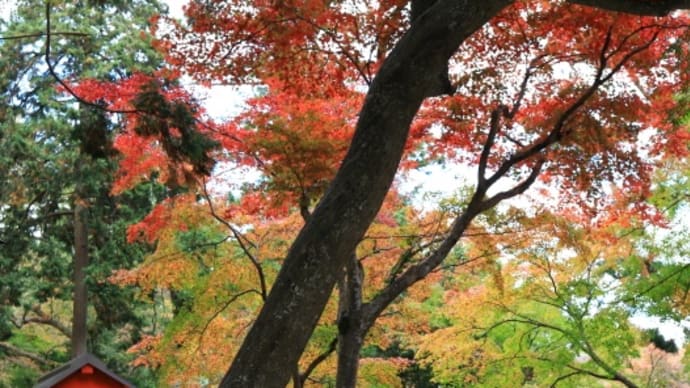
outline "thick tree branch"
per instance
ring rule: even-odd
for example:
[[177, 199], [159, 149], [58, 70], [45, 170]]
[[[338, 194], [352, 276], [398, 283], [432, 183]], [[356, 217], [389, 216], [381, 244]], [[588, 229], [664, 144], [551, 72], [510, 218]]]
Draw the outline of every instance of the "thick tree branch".
[[[451, 95], [455, 92], [449, 76], [448, 64], [446, 63], [444, 67], [439, 71], [434, 81], [426, 95], [428, 97], [432, 97], [444, 95]], [[436, 0], [411, 0], [411, 23], [415, 23], [425, 12], [433, 6]]]
[[506, 323], [519, 323], [552, 330], [561, 333], [568, 338], [581, 350], [590, 357], [595, 364], [609, 375], [594, 374], [594, 372], [582, 369], [571, 368], [591, 375], [599, 378], [618, 381], [630, 388], [638, 388], [638, 386], [624, 375], [604, 361], [597, 353], [589, 342], [587, 333], [582, 324], [583, 317], [573, 317], [576, 322], [576, 331], [572, 331], [552, 324], [535, 319], [527, 315], [518, 312], [504, 305], [499, 306], [511, 314], [515, 317], [502, 320], [492, 325], [481, 334], [479, 338], [487, 336], [490, 331]]
[[339, 299], [338, 312], [338, 354], [336, 378], [336, 388], [354, 387], [356, 383], [356, 377], [359, 364], [360, 351], [363, 339], [363, 329], [361, 324], [362, 296], [364, 273], [361, 263], [357, 256], [353, 254], [345, 269], [345, 274], [338, 284]]
[[[603, 85], [622, 69], [625, 64], [636, 55], [647, 49], [656, 39], [662, 27], [645, 43], [632, 49], [616, 64], [606, 73], [609, 66], [609, 60], [613, 54], [609, 52], [611, 41], [612, 31], [610, 28], [606, 35], [600, 51], [599, 62], [594, 79], [591, 84], [559, 117], [553, 127], [546, 136], [520, 151], [518, 151], [500, 165], [496, 172], [482, 183], [488, 187], [494, 184], [510, 170], [514, 166], [536, 155], [555, 143], [561, 140], [566, 131], [565, 128], [566, 124], [575, 113], [584, 107], [586, 103], [599, 89]], [[641, 31], [644, 27], [632, 33], [634, 35]], [[619, 47], [613, 51], [616, 52], [622, 47]]]
[[419, 263], [410, 267], [401, 275], [392, 281], [376, 296], [362, 307], [364, 319], [368, 321], [366, 325], [371, 325], [382, 311], [400, 295], [404, 291], [412, 285], [423, 278], [441, 263], [452, 249], [460, 238], [475, 216], [480, 212], [483, 193], [479, 196], [476, 191], [475, 194], [464, 212], [456, 219], [452, 225], [448, 235], [435, 251]]
[[481, 190], [487, 188], [486, 170], [489, 157], [491, 153], [491, 149], [501, 126], [501, 117], [506, 109], [504, 106], [500, 106], [493, 110], [491, 114], [489, 132], [481, 152], [477, 170], [478, 172], [477, 181], [478, 179], [477, 187]]
[[664, 16], [676, 10], [686, 9], [690, 9], [690, 0], [568, 0], [570, 3], [593, 7], [616, 12], [627, 13], [646, 16]]
[[584, 345], [584, 350], [587, 355], [591, 358], [593, 362], [605, 371], [611, 375], [611, 380], [615, 380], [620, 382], [629, 388], [638, 388], [638, 385], [633, 382], [624, 375], [604, 361], [594, 350], [590, 344], [586, 337], [584, 337], [584, 332], [580, 332], [583, 336], [582, 338], [582, 342]]
[[578, 371], [575, 371], [562, 375], [556, 378], [549, 387], [552, 388], [556, 388], [558, 384], [559, 383], [568, 379], [583, 373], [583, 372]]
[[407, 264], [409, 264], [415, 256], [427, 249], [431, 247], [435, 244], [443, 241], [443, 238], [435, 237], [428, 242], [421, 244], [415, 245], [409, 248], [399, 255], [398, 259], [394, 265], [391, 268], [388, 275], [387, 275], [385, 283], [389, 284], [400, 274]]
[[[457, 243], [476, 216], [482, 212], [497, 205], [501, 201], [508, 199], [523, 193], [535, 182], [540, 173], [544, 160], [538, 161], [526, 179], [507, 191], [501, 192], [488, 199], [484, 199], [486, 192], [494, 183], [478, 182], [475, 192], [465, 210], [454, 222], [449, 233], [436, 250], [420, 262], [410, 267], [401, 275], [393, 280], [374, 298], [363, 306], [363, 316], [367, 327], [373, 324], [377, 316], [404, 291], [413, 284], [422, 279], [442, 263], [452, 249]], [[485, 166], [491, 144], [498, 131], [496, 121], [499, 110], [495, 110], [492, 116], [492, 127], [496, 128], [491, 130], [482, 152], [482, 157]], [[504, 174], [509, 170], [505, 169]]]
[[482, 202], [482, 211], [490, 209], [497, 205], [499, 203], [507, 199], [514, 197], [523, 193], [535, 182], [541, 172], [542, 167], [545, 162], [545, 159], [538, 160], [527, 178], [510, 189], [496, 194], [490, 198]]
[[302, 185], [301, 190], [301, 194], [299, 200], [299, 206], [300, 214], [305, 222], [307, 222], [311, 216], [311, 213], [309, 209], [309, 204], [310, 206], [311, 201], [306, 191]]
[[25, 313], [19, 326], [32, 323], [37, 324], [42, 324], [50, 326], [56, 329], [67, 338], [71, 338], [72, 334], [72, 328], [64, 324], [58, 320], [54, 318], [41, 309], [40, 306], [35, 306], [30, 309], [36, 316], [29, 317]]

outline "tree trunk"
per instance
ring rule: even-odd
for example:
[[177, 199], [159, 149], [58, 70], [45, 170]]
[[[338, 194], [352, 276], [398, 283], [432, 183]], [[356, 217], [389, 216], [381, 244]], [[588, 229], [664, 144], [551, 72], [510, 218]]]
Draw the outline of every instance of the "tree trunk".
[[[336, 383], [336, 388], [352, 388], [356, 387], [361, 349], [366, 332], [359, 327], [352, 327], [350, 331], [340, 335], [339, 338], [338, 357]], [[357, 323], [362, 322], [358, 320]]]
[[75, 201], [74, 214], [74, 256], [73, 263], [74, 271], [73, 278], [74, 286], [71, 346], [72, 350], [71, 354], [73, 358], [86, 353], [87, 349], [87, 300], [86, 269], [89, 263], [88, 246], [88, 229], [86, 221], [86, 208], [81, 202], [79, 198]]
[[352, 255], [345, 270], [345, 274], [339, 282], [338, 332], [337, 366], [336, 387], [341, 388], [355, 387], [357, 378], [360, 352], [366, 332], [361, 325], [362, 321], [361, 316], [363, 279], [363, 270], [356, 256]]
[[321, 315], [339, 275], [379, 209], [392, 182], [402, 155], [411, 122], [424, 99], [439, 92], [439, 77], [451, 56], [462, 42], [508, 4], [510, 0], [439, 0], [424, 13], [418, 17], [384, 62], [371, 86], [361, 110], [352, 143], [344, 160], [330, 187], [291, 247], [267, 300], [220, 385], [224, 387], [285, 387]]

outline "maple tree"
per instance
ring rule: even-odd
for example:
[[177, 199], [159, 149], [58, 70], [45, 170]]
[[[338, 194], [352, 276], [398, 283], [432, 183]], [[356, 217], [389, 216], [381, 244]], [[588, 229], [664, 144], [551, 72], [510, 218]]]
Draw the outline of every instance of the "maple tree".
[[[565, 203], [577, 204], [567, 209], [584, 219], [607, 206], [593, 206], [607, 182], [624, 182], [620, 202], [646, 196], [652, 164], [631, 152], [630, 146], [644, 128], [657, 128], [658, 144], [647, 153], [685, 155], [686, 132], [671, 125], [660, 114], [675, 105], [672, 95], [682, 88], [683, 48], [672, 42], [686, 31], [682, 15], [658, 19], [582, 7], [571, 2], [490, 2], [459, 4], [441, 1], [433, 3], [414, 2], [410, 16], [403, 2], [343, 5], [293, 4], [192, 3], [187, 9], [190, 26], [181, 26], [165, 44], [172, 48], [171, 63], [178, 64], [203, 81], [262, 82], [268, 86], [268, 96], [277, 93], [299, 94], [301, 105], [342, 93], [347, 97], [358, 83], [368, 87], [350, 148], [332, 182], [293, 244], [270, 295], [222, 384], [283, 385], [290, 374], [287, 367], [298, 359], [343, 267], [350, 268], [345, 281], [360, 283], [357, 264], [347, 264], [380, 207], [403, 154], [423, 145], [436, 154], [477, 164], [479, 181], [468, 203], [440, 244], [431, 248], [428, 255], [411, 264], [369, 301], [353, 300], [339, 346], [343, 386], [349, 386], [362, 338], [383, 310], [403, 292], [441, 263], [476, 215], [505, 199], [524, 192], [544, 170], [543, 180], [558, 184]], [[658, 3], [656, 8], [643, 2], [617, 10], [641, 14], [663, 14], [682, 4]], [[508, 190], [488, 195], [490, 187], [509, 173], [517, 183]], [[412, 121], [425, 98], [449, 92], [449, 80], [454, 86], [455, 95], [429, 102]], [[569, 63], [571, 71], [567, 77], [559, 77], [553, 67]], [[301, 181], [301, 207], [313, 200]], [[200, 50], [194, 39], [210, 43], [196, 56], [187, 50]], [[620, 207], [619, 217], [627, 211], [641, 213], [646, 209]], [[441, 135], [434, 139], [433, 123], [442, 123]], [[621, 6], [616, 2], [602, 2], [600, 8]], [[677, 56], [665, 56], [671, 47], [682, 52]], [[300, 169], [291, 169], [298, 180]]]
[[[257, 169], [265, 175], [258, 182], [248, 185], [238, 203], [223, 204], [223, 213], [208, 208], [248, 262], [254, 277], [249, 311], [262, 306], [221, 385], [284, 386], [290, 377], [299, 386], [303, 377], [295, 369], [317, 325], [336, 327], [338, 361], [336, 382], [340, 386], [354, 386], [364, 339], [382, 314], [406, 292], [430, 286], [442, 264], [479, 215], [520, 194], [540, 179], [544, 187], [557, 188], [559, 211], [571, 220], [604, 224], [636, 216], [657, 224], [662, 219], [653, 207], [641, 201], [649, 195], [651, 171], [662, 159], [686, 157], [688, 132], [668, 114], [686, 108], [673, 97], [685, 87], [687, 19], [682, 13], [664, 16], [685, 2], [608, 2], [487, 1], [483, 2], [421, 1], [347, 2], [191, 2], [186, 8], [187, 24], [168, 19], [158, 44], [175, 70], [130, 77], [103, 92], [102, 83], [84, 81], [72, 86], [72, 92], [111, 111], [127, 113], [127, 128], [114, 144], [124, 155], [117, 192], [155, 173], [171, 186], [191, 185], [211, 168], [209, 136], [223, 147], [214, 157]], [[453, 161], [475, 168], [476, 183], [452, 211], [430, 215], [431, 223], [408, 211], [390, 188], [396, 173], [433, 160]], [[228, 123], [205, 122], [201, 110], [184, 108], [192, 99], [172, 81], [182, 70], [203, 83], [261, 84], [263, 92], [248, 102], [249, 109]], [[305, 223], [297, 235], [281, 235], [289, 242], [267, 255], [280, 257], [280, 271], [266, 279], [264, 259], [236, 225], [241, 221], [254, 228], [295, 217], [297, 211]], [[130, 229], [133, 239], [140, 232], [162, 252], [180, 245], [174, 229], [177, 209], [199, 206], [192, 195], [158, 207], [143, 223]], [[230, 319], [215, 313], [204, 318], [234, 333], [245, 332], [235, 326], [252, 315]], [[203, 307], [205, 295], [234, 300], [243, 292], [220, 295], [189, 285]], [[178, 262], [177, 273], [199, 271], [210, 264], [191, 265], [194, 254]], [[223, 280], [223, 271], [201, 276], [203, 285]], [[186, 287], [176, 275], [167, 271], [169, 286]], [[337, 306], [325, 310], [338, 284]], [[323, 355], [333, 351], [332, 341], [322, 341]], [[228, 361], [233, 350], [213, 356]], [[395, 238], [402, 231], [415, 238]], [[237, 271], [232, 263], [220, 267]], [[206, 207], [215, 202], [206, 195]], [[422, 225], [436, 226], [432, 233]], [[428, 298], [428, 290], [417, 297]]]

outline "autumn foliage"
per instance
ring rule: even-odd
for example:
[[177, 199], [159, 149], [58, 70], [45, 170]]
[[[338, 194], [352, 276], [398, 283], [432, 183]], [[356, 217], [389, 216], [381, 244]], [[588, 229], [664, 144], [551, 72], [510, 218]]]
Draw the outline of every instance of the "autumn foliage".
[[[461, 170], [469, 182], [457, 196], [421, 210], [411, 197], [392, 189], [355, 253], [363, 274], [362, 302], [374, 301], [408, 273], [422, 273], [390, 300], [365, 339], [370, 355], [361, 361], [361, 379], [401, 385], [397, 375], [415, 363], [411, 356], [386, 356], [383, 351], [400, 345], [428, 354], [441, 380], [456, 381], [447, 362], [460, 363], [463, 383], [477, 383], [488, 373], [490, 360], [500, 356], [500, 346], [478, 344], [469, 329], [486, 328], [490, 319], [519, 316], [521, 308], [532, 309], [531, 300], [549, 282], [572, 284], [570, 273], [582, 273], [597, 255], [616, 258], [627, 244], [605, 245], [616, 234], [606, 228], [665, 224], [664, 214], [649, 203], [655, 170], [667, 161], [687, 158], [690, 134], [680, 118], [688, 108], [677, 96], [687, 88], [688, 17], [682, 13], [653, 17], [616, 13], [560, 1], [527, 0], [513, 2], [463, 43], [449, 61], [448, 76], [455, 93], [426, 99], [412, 124], [398, 175], [438, 162]], [[113, 282], [138, 285], [144, 295], [161, 288], [188, 295], [163, 335], [145, 339], [136, 350], [144, 353], [139, 362], [161, 366], [169, 382], [202, 377], [218, 382], [263, 302], [295, 236], [328, 188], [349, 148], [365, 93], [380, 66], [413, 21], [406, 1], [234, 1], [220, 2], [193, 1], [185, 8], [186, 22], [160, 17], [156, 46], [165, 53], [170, 69], [151, 76], [137, 74], [113, 85], [86, 80], [74, 84], [75, 94], [121, 114], [127, 125], [114, 144], [122, 156], [115, 194], [153, 177], [174, 188], [187, 187], [187, 192], [159, 203], [147, 217], [131, 227], [127, 238], [157, 245], [156, 251], [139, 269], [114, 274]], [[240, 115], [221, 123], [209, 119], [182, 86], [171, 80], [183, 73], [203, 84], [254, 84], [256, 92]], [[333, 352], [343, 301], [333, 295], [300, 362], [298, 374], [308, 370], [315, 381], [324, 383], [336, 373], [334, 357], [311, 363]], [[222, 181], [209, 178], [215, 162], [260, 172], [260, 179], [235, 185], [216, 197]], [[544, 271], [548, 258], [531, 254], [548, 236], [559, 248], [577, 251], [577, 259]], [[494, 209], [501, 202], [524, 193], [533, 184], [532, 206], [542, 211]], [[568, 221], [596, 229], [599, 241], [573, 240]], [[437, 262], [434, 255], [445, 241], [453, 245], [461, 243]], [[499, 305], [501, 313], [485, 314], [488, 305]], [[467, 221], [453, 242], [454, 225]], [[531, 277], [535, 283], [517, 287]], [[511, 262], [503, 268], [500, 257]]]

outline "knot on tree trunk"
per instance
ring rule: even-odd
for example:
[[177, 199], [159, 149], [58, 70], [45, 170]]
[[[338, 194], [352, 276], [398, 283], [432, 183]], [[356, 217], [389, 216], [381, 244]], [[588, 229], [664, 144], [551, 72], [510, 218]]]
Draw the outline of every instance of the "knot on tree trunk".
[[348, 315], [344, 315], [339, 318], [337, 325], [339, 333], [342, 335], [346, 334], [349, 331], [350, 327], [350, 319]]

